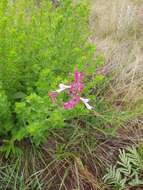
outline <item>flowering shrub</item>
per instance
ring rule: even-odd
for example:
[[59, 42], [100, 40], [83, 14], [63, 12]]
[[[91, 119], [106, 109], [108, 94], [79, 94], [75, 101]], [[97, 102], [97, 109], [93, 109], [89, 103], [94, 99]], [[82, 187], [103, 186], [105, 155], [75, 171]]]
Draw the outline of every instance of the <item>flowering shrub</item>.
[[[0, 135], [12, 146], [15, 141], [19, 141], [25, 138], [30, 137], [37, 145], [46, 138], [50, 130], [63, 127], [67, 120], [89, 112], [80, 102], [84, 102], [85, 106], [91, 109], [87, 99], [82, 98], [81, 96], [90, 98], [90, 92], [92, 87], [97, 84], [101, 77], [94, 77], [96, 66], [101, 63], [101, 59], [94, 61], [93, 56], [95, 53], [95, 47], [91, 44], [88, 43], [89, 30], [88, 29], [88, 20], [89, 8], [88, 4], [83, 1], [79, 4], [73, 5], [71, 0], [61, 0], [59, 6], [55, 7], [50, 0], [44, 0], [39, 4], [34, 1], [19, 0], [9, 1], [1, 0], [0, 3], [0, 83]], [[56, 92], [51, 92], [60, 84], [59, 92], [63, 88], [67, 88], [68, 94], [60, 93], [56, 97]], [[76, 64], [79, 71], [84, 71], [84, 79], [82, 73], [75, 72], [75, 78], [72, 84], [65, 86], [62, 84], [68, 84], [72, 79]], [[63, 107], [60, 103], [65, 102]]]

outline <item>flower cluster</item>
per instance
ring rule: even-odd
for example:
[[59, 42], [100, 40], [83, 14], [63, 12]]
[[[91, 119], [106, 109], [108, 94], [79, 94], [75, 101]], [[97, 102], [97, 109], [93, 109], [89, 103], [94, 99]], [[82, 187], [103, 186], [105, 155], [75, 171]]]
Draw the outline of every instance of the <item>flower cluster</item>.
[[52, 102], [56, 102], [56, 98], [58, 93], [62, 93], [61, 92], [66, 90], [68, 91], [68, 95], [70, 98], [70, 100], [68, 102], [64, 103], [64, 108], [67, 109], [71, 109], [73, 108], [81, 101], [85, 104], [86, 108], [90, 110], [94, 108], [88, 104], [89, 100], [90, 99], [84, 98], [83, 98], [80, 96], [82, 93], [84, 89], [84, 81], [83, 83], [84, 76], [82, 72], [78, 72], [78, 70], [76, 70], [74, 74], [74, 81], [70, 84], [72, 85], [69, 85], [59, 84], [59, 89], [56, 90], [49, 93], [50, 99], [51, 97]]

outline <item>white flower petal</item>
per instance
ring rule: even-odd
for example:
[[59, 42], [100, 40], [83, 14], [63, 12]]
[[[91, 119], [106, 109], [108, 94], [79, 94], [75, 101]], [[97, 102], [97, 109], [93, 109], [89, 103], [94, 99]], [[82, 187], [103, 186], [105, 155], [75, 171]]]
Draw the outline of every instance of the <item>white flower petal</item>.
[[72, 86], [61, 84], [59, 84], [59, 87], [65, 89], [67, 89], [71, 87]]
[[59, 93], [65, 90], [70, 88], [71, 86], [66, 85], [62, 84], [59, 84], [59, 89], [56, 90], [57, 93]]
[[87, 109], [92, 110], [93, 108], [93, 106], [92, 106], [87, 103], [85, 103], [85, 107], [86, 105]]
[[89, 99], [85, 98], [80, 98], [82, 102], [83, 101], [85, 103], [89, 102]]
[[84, 98], [80, 98], [80, 99], [85, 105], [87, 109], [92, 110], [94, 108], [92, 106], [88, 104], [89, 100], [90, 99]]

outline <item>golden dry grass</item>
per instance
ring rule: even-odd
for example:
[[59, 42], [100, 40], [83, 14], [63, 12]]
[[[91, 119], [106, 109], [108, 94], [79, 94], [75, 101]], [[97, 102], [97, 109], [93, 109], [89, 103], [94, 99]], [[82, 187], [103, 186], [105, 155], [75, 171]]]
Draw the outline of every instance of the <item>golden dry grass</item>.
[[112, 97], [128, 103], [128, 106], [143, 100], [143, 56], [142, 52], [143, 48], [143, 1], [141, 0], [135, 1], [137, 0], [92, 0], [93, 5], [92, 8], [92, 12], [90, 21], [90, 25], [92, 30], [92, 34], [91, 40], [97, 44], [97, 50], [103, 53], [105, 57], [106, 67], [114, 72], [114, 78], [110, 92], [112, 91], [113, 96]]

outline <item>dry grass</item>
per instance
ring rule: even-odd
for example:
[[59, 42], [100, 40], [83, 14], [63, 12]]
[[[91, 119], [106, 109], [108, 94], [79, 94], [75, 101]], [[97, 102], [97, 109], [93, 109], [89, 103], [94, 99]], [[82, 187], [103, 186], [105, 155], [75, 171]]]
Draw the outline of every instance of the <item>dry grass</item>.
[[114, 79], [109, 92], [113, 94], [112, 98], [117, 99], [123, 102], [127, 102], [129, 106], [143, 100], [143, 57], [142, 53], [143, 47], [143, 1], [119, 0], [93, 0], [92, 14], [91, 16], [90, 23], [93, 34], [91, 38], [97, 45], [97, 49], [104, 54], [106, 61], [106, 68], [114, 72]]
[[[142, 122], [138, 120], [132, 128], [129, 122], [126, 127], [119, 130], [117, 137], [106, 137], [102, 134], [97, 131], [93, 133], [93, 131], [89, 130], [85, 134], [80, 131], [73, 131], [73, 137], [68, 140], [62, 137], [67, 137], [67, 129], [60, 130], [57, 136], [51, 134], [49, 139], [43, 146], [38, 149], [36, 149], [26, 142], [21, 145], [24, 151], [24, 155], [17, 159], [12, 158], [12, 160], [5, 161], [5, 159], [1, 157], [0, 164], [0, 190], [6, 189], [4, 187], [10, 188], [10, 190], [18, 189], [19, 190], [111, 190], [111, 188], [108, 189], [101, 179], [106, 169], [107, 164], [111, 164], [115, 163], [118, 157], [119, 149], [134, 144], [142, 143], [141, 139], [143, 139], [141, 128]], [[92, 136], [92, 141], [90, 141]], [[128, 130], [125, 129], [128, 127]]]

